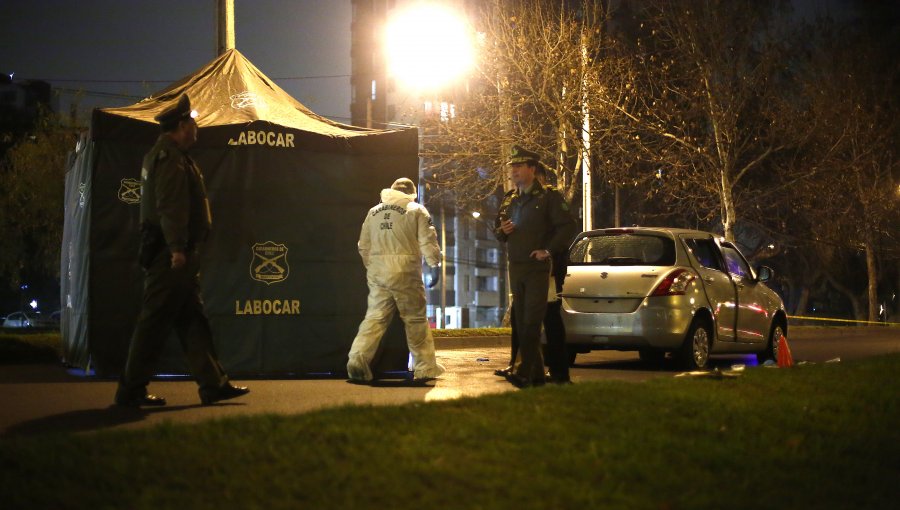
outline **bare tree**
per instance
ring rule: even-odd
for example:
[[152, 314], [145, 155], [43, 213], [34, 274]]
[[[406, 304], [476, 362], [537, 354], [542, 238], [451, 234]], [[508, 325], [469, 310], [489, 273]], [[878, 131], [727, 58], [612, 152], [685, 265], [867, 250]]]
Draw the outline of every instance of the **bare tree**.
[[[842, 247], [845, 253], [861, 253], [864, 257], [867, 282], [861, 292], [852, 282], [835, 276], [834, 271], [825, 274], [831, 285], [846, 295], [853, 303], [857, 317], [874, 321], [877, 315], [879, 266], [900, 259], [900, 232], [897, 228], [897, 220], [900, 216], [900, 195], [898, 191], [900, 164], [896, 153], [900, 136], [900, 126], [896, 114], [896, 102], [900, 70], [890, 51], [883, 52], [870, 40], [846, 30], [824, 27], [820, 31], [823, 36], [804, 71], [807, 117], [814, 126], [811, 155], [823, 169], [816, 177], [795, 188], [794, 195], [803, 208], [801, 213], [810, 218], [811, 232], [816, 239]], [[867, 303], [867, 313], [862, 313], [863, 303]]]
[[[480, 58], [476, 77], [470, 82], [467, 97], [456, 106], [453, 115], [434, 116], [426, 125], [424, 155], [432, 173], [431, 182], [454, 193], [460, 202], [479, 202], [504, 187], [506, 180], [503, 163], [512, 144], [520, 144], [540, 152], [555, 175], [557, 186], [569, 202], [577, 193], [584, 152], [582, 148], [584, 119], [586, 112], [595, 126], [603, 126], [605, 110], [585, 110], [589, 96], [595, 95], [607, 84], [608, 90], [621, 88], [613, 83], [623, 75], [612, 71], [603, 56], [610, 43], [605, 37], [605, 22], [608, 15], [601, 2], [580, 2], [495, 0], [484, 5], [478, 15], [476, 24], [480, 34]], [[594, 137], [605, 132], [601, 128], [594, 131]]]
[[693, 211], [700, 221], [720, 221], [726, 238], [733, 239], [741, 208], [756, 206], [759, 197], [773, 181], [765, 178], [770, 158], [786, 148], [775, 106], [780, 102], [785, 80], [785, 30], [775, 19], [784, 2], [748, 0], [651, 0], [638, 15], [641, 20], [635, 44], [636, 78], [620, 112], [633, 123], [638, 157], [645, 162], [645, 171], [634, 179], [657, 180], [661, 184], [654, 194], [674, 208]]

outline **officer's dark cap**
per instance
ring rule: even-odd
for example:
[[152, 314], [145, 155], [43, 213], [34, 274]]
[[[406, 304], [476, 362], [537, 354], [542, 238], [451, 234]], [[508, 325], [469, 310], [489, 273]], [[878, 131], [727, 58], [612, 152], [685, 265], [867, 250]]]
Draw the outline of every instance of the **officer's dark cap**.
[[164, 130], [170, 129], [176, 127], [180, 121], [197, 117], [197, 112], [191, 109], [190, 100], [186, 93], [179, 98], [177, 104], [163, 111], [154, 117], [154, 118]]
[[511, 150], [510, 157], [506, 165], [524, 164], [528, 164], [536, 167], [536, 172], [546, 175], [547, 173], [547, 168], [540, 160], [540, 156], [538, 153], [530, 151], [518, 145], [514, 145]]

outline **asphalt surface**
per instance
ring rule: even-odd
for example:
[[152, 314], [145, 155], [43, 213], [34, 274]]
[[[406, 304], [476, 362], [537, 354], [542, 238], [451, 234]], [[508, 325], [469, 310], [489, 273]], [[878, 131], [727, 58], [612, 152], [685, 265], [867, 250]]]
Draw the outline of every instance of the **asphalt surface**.
[[[487, 337], [483, 338], [437, 339], [437, 358], [448, 370], [440, 379], [421, 385], [400, 378], [380, 380], [371, 385], [352, 384], [343, 379], [258, 379], [235, 382], [250, 386], [252, 392], [244, 397], [210, 406], [200, 406], [195, 383], [188, 379], [153, 380], [149, 391], [166, 397], [169, 405], [159, 408], [123, 409], [111, 405], [116, 382], [75, 375], [60, 365], [8, 365], [0, 367], [0, 436], [28, 435], [61, 431], [78, 432], [145, 427], [166, 422], [188, 423], [233, 416], [268, 413], [293, 414], [342, 405], [388, 405], [472, 397], [518, 390], [492, 372], [507, 365], [509, 354], [509, 337]], [[795, 360], [817, 363], [847, 361], [900, 351], [900, 328], [820, 328], [800, 329], [789, 334], [789, 343]], [[639, 382], [658, 377], [672, 377], [680, 371], [668, 360], [658, 367], [642, 363], [634, 352], [596, 351], [579, 355], [570, 373], [574, 383], [614, 379]], [[755, 356], [713, 357], [711, 367], [729, 368], [734, 364], [756, 365]]]

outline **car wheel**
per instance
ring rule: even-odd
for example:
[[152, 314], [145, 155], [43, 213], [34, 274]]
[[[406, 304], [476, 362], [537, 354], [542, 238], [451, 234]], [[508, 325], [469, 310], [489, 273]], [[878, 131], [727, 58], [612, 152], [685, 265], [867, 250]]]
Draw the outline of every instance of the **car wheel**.
[[765, 350], [756, 354], [758, 362], [761, 364], [769, 360], [778, 360], [778, 344], [780, 337], [784, 335], [783, 325], [775, 323], [773, 326], [768, 339], [767, 345]]
[[696, 319], [692, 324], [681, 348], [679, 352], [679, 361], [683, 368], [687, 370], [693, 370], [702, 369], [707, 366], [712, 342], [712, 338], [711, 329], [707, 321], [700, 319]]
[[660, 364], [664, 361], [665, 357], [665, 351], [657, 349], [648, 348], [644, 349], [639, 349], [639, 356], [642, 362], [649, 364]]

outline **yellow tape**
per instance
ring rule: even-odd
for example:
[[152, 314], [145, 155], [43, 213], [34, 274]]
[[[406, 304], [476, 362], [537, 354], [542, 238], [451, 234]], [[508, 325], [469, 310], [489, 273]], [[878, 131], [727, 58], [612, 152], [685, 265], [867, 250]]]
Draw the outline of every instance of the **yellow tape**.
[[789, 319], [798, 319], [809, 320], [828, 321], [835, 322], [856, 323], [873, 324], [882, 325], [900, 325], [900, 323], [896, 322], [865, 321], [859, 320], [838, 319], [834, 318], [809, 317], [803, 316], [788, 316]]

